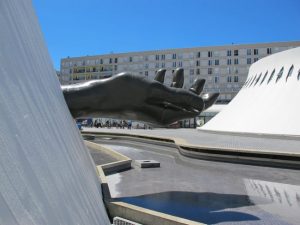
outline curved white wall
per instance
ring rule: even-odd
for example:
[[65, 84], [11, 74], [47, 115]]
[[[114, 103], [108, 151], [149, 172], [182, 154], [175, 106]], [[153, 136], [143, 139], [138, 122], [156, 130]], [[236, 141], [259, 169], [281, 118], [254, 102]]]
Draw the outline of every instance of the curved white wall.
[[[252, 85], [245, 85], [227, 107], [206, 124], [202, 129], [209, 130], [254, 133], [276, 134], [293, 135], [300, 135], [300, 79], [299, 75], [300, 69], [300, 48], [296, 48], [271, 55], [256, 62], [250, 67], [247, 80], [257, 78], [262, 73], [260, 80], [255, 84], [256, 80]], [[277, 76], [282, 67], [285, 67], [282, 76], [276, 83]], [[287, 75], [292, 65], [295, 66], [291, 75], [286, 81]], [[271, 73], [275, 68], [275, 73], [273, 79], [268, 83]], [[267, 78], [261, 83], [263, 77], [268, 70]]]
[[64, 100], [59, 84], [48, 53], [43, 41], [42, 35], [30, 0], [0, 0], [0, 7], [0, 112], [0, 224], [34, 224], [38, 225], [53, 224], [109, 224], [102, 200], [101, 187], [91, 158], [83, 143], [82, 139], [77, 128], [74, 124]]

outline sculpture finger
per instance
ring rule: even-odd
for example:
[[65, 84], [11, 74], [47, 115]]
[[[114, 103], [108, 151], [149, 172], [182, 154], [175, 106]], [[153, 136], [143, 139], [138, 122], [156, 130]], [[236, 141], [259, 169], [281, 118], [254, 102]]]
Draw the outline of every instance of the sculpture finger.
[[204, 103], [202, 98], [194, 93], [187, 90], [182, 89], [178, 88], [174, 89], [175, 88], [170, 88], [159, 83], [153, 83], [151, 89], [147, 98], [148, 103], [150, 104], [161, 105], [165, 105], [166, 102], [170, 103], [169, 106], [174, 106], [192, 111], [196, 110], [200, 113], [202, 111], [204, 107]]
[[199, 78], [195, 80], [193, 84], [189, 90], [198, 95], [202, 92], [205, 82], [205, 79], [199, 79]]
[[161, 83], [164, 83], [165, 73], [166, 73], [166, 69], [159, 69], [156, 74], [155, 78], [153, 79]]
[[184, 72], [183, 68], [178, 68], [174, 71], [173, 76], [173, 80], [171, 84], [171, 87], [180, 88], [182, 88], [184, 83]]
[[202, 97], [202, 98], [204, 102], [204, 110], [208, 108], [213, 105], [216, 101], [219, 95], [219, 93], [206, 93], [208, 94], [204, 94]]

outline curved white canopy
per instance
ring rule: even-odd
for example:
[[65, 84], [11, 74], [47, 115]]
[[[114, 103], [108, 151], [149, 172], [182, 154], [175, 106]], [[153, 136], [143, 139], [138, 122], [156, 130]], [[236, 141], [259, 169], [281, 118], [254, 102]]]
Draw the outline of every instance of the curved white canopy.
[[[250, 68], [247, 80], [244, 86], [233, 100], [227, 105], [228, 106], [206, 124], [201, 129], [208, 130], [239, 132], [273, 134], [294, 135], [300, 135], [300, 106], [299, 102], [300, 96], [300, 47], [299, 47], [268, 56], [262, 59], [253, 64]], [[274, 70], [272, 78], [270, 78]]]

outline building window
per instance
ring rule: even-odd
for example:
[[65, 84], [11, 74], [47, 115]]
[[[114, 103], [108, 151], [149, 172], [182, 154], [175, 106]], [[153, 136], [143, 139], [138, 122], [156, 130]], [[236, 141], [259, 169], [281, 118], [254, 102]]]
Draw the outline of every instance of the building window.
[[118, 69], [117, 65], [114, 65], [114, 70], [117, 71]]
[[182, 67], [183, 64], [182, 61], [179, 61], [178, 64], [179, 67]]
[[258, 58], [254, 58], [254, 62], [257, 62], [258, 60]]
[[237, 83], [239, 82], [239, 77], [238, 76], [234, 76], [234, 82]]
[[258, 49], [254, 49], [254, 55], [258, 55]]
[[156, 55], [155, 59], [156, 57], [156, 60], [159, 60], [159, 55]]
[[286, 78], [286, 82], [287, 80], [292, 74], [294, 68], [293, 64], [290, 68]]
[[129, 62], [132, 62], [133, 60], [133, 58], [131, 57], [129, 57]]
[[116, 63], [118, 63], [118, 58], [115, 58], [114, 61]]
[[269, 78], [268, 82], [266, 83], [269, 83], [272, 79], [275, 73], [275, 69], [274, 69]]
[[165, 68], [165, 63], [163, 63], [161, 64], [162, 68]]
[[208, 68], [208, 74], [212, 74], [212, 68]]
[[238, 50], [234, 50], [234, 56], [238, 56], [239, 54]]
[[284, 67], [282, 67], [277, 76], [276, 81], [277, 82], [282, 76], [284, 69]]
[[212, 57], [212, 51], [208, 51], [208, 57]]
[[232, 77], [230, 76], [227, 77], [227, 82], [230, 83], [232, 82]]
[[194, 69], [190, 69], [190, 75], [194, 75]]
[[145, 76], [148, 76], [148, 71], [145, 71]]
[[267, 54], [272, 54], [272, 49], [271, 48], [267, 48]]
[[215, 76], [217, 77], [214, 77], [214, 83], [219, 83], [219, 77]]
[[103, 59], [100, 59], [100, 64], [103, 64]]
[[163, 55], [165, 54], [161, 55], [161, 60], [165, 60], [165, 55]]
[[227, 50], [227, 56], [231, 56], [231, 50]]
[[234, 60], [234, 64], [239, 64], [238, 59], [239, 58], [235, 58]]
[[196, 66], [200, 66], [200, 60], [197, 60], [196, 62]]
[[234, 70], [235, 74], [238, 74], [238, 68], [235, 68], [235, 72]]
[[219, 60], [217, 58], [215, 61], [215, 65], [219, 65]]
[[260, 84], [261, 85], [264, 81], [267, 76], [268, 72], [267, 70]]
[[211, 66], [212, 64], [212, 60], [208, 60], [208, 65]]
[[251, 64], [251, 58], [247, 58], [247, 64]]
[[247, 55], [251, 55], [251, 49], [247, 49]]
[[201, 56], [201, 52], [198, 52], [197, 54], [197, 58], [200, 58]]
[[200, 69], [198, 69], [200, 68], [196, 69], [196, 74], [199, 75], [200, 75]]
[[113, 59], [111, 57], [109, 60], [110, 65], [112, 63]]
[[176, 54], [172, 54], [172, 59], [176, 59]]
[[231, 67], [228, 67], [227, 70], [228, 70], [228, 74], [231, 74]]
[[231, 65], [231, 59], [227, 59], [227, 65]]
[[173, 62], [173, 67], [176, 67], [176, 62]]
[[297, 79], [299, 80], [300, 78], [300, 68], [298, 71]]
[[149, 68], [149, 64], [145, 64], [145, 69], [148, 69]]

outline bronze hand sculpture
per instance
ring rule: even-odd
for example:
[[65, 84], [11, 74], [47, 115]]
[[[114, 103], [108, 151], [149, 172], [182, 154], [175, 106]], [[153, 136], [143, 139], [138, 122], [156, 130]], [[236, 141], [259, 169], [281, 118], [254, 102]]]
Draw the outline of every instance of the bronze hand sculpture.
[[166, 70], [162, 69], [158, 71], [154, 81], [150, 80], [146, 77], [136, 76], [129, 73], [120, 73], [110, 78], [99, 80], [94, 80], [72, 85], [62, 86], [64, 96], [71, 113], [75, 118], [82, 117], [108, 117], [122, 119], [128, 119], [163, 125], [167, 125], [182, 119], [194, 117], [198, 115], [205, 109], [211, 106], [216, 100], [219, 94], [216, 93], [199, 96], [204, 88], [205, 79], [196, 79], [189, 90], [182, 89], [184, 81], [184, 72], [182, 68], [179, 68], [174, 71], [171, 87], [168, 87], [163, 84]]

